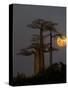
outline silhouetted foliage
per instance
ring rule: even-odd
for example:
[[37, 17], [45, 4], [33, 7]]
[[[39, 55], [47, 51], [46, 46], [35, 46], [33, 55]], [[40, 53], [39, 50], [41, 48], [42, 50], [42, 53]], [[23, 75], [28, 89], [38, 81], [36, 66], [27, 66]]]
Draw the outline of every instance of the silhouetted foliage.
[[41, 72], [34, 76], [30, 77], [26, 77], [25, 74], [21, 73], [23, 74], [17, 73], [17, 76], [14, 78], [13, 85], [31, 85], [42, 84], [46, 84], [59, 83], [65, 83], [66, 81], [66, 65], [61, 62], [59, 63], [57, 63], [53, 64], [47, 68], [47, 69], [42, 72]]

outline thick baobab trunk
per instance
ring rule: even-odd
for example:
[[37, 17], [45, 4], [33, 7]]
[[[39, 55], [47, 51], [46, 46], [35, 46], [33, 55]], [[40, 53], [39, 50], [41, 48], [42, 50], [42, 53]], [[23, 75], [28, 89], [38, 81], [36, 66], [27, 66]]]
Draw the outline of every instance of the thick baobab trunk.
[[38, 48], [36, 48], [36, 51], [34, 57], [34, 71], [36, 75], [38, 73], [44, 71], [44, 58], [43, 45], [43, 30], [41, 26], [40, 33], [40, 44]]

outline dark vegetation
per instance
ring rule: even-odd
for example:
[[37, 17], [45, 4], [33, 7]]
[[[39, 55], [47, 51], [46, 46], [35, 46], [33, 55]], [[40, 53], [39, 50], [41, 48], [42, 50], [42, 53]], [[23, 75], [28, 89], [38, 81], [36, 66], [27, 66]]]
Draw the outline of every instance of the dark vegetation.
[[61, 83], [65, 83], [66, 81], [66, 65], [61, 62], [59, 63], [57, 63], [53, 64], [47, 68], [47, 69], [42, 72], [41, 72], [36, 75], [31, 77], [27, 77], [23, 74], [19, 74], [19, 72], [16, 77], [15, 76], [12, 82], [13, 85], [15, 86], [26, 85], [30, 85], [43, 84], [48, 84]]

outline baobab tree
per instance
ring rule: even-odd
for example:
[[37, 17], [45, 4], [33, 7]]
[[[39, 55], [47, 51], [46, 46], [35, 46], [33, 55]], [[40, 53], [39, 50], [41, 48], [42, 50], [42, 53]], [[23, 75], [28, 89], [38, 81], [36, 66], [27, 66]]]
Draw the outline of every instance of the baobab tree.
[[[39, 29], [40, 31], [39, 30], [39, 35], [33, 35], [32, 40], [33, 41], [31, 45], [24, 49], [21, 49], [19, 53], [17, 54], [19, 55], [23, 55], [28, 56], [33, 54], [34, 56], [34, 71], [36, 75], [38, 73], [44, 71], [44, 53], [45, 53], [49, 52], [50, 56], [50, 65], [52, 65], [52, 51], [57, 51], [58, 49], [53, 47], [52, 44], [52, 39], [53, 37], [62, 36], [62, 34], [57, 31], [54, 26], [58, 24], [56, 23], [54, 23], [50, 21], [46, 21], [42, 19], [38, 19], [31, 22], [33, 23], [28, 25], [27, 26], [34, 29]], [[44, 42], [46, 43], [44, 44], [43, 40], [44, 36], [46, 40], [46, 37], [50, 37], [50, 42], [48, 43]], [[47, 35], [43, 35], [44, 32], [49, 32], [49, 34]], [[54, 35], [51, 34], [54, 33]]]

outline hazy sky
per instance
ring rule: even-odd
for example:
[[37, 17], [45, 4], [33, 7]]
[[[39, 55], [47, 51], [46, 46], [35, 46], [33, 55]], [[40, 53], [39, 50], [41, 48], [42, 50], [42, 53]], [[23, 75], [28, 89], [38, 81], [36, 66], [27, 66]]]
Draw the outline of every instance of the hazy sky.
[[[23, 56], [19, 55], [21, 56], [16, 55], [16, 54], [20, 49], [28, 47], [31, 43], [32, 34], [40, 33], [39, 32], [39, 30], [35, 29], [28, 28], [27, 25], [31, 23], [34, 20], [39, 18], [42, 19], [51, 21], [59, 23], [58, 24], [57, 28], [56, 26], [57, 31], [61, 32], [65, 34], [66, 26], [66, 8], [64, 7], [54, 7], [50, 6], [52, 7], [46, 6], [38, 6], [30, 5], [32, 6], [28, 5], [14, 5], [13, 8], [13, 37], [14, 35], [13, 40], [13, 48], [14, 46], [13, 53], [13, 73], [14, 77], [17, 73], [17, 72], [24, 73], [28, 76], [34, 74], [34, 60], [33, 55], [31, 56]], [[53, 55], [53, 63], [56, 62], [60, 62], [61, 60], [64, 64], [65, 62], [65, 48], [61, 48], [57, 47], [60, 49], [58, 52], [54, 52]], [[49, 55], [47, 54], [43, 55], [45, 56], [45, 66], [47, 67], [49, 64]]]

